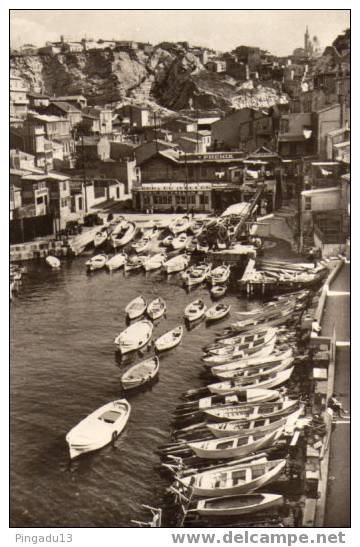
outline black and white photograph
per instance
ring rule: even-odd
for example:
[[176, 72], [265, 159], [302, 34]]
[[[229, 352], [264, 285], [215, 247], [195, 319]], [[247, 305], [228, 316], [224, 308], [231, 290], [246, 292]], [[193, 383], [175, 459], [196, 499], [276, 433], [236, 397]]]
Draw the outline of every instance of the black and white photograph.
[[[10, 149], [9, 292], [10, 349], [9, 383], [9, 525], [20, 544], [37, 529], [67, 529], [124, 528], [219, 529], [212, 543], [228, 543], [225, 533], [283, 528], [323, 529], [324, 543], [331, 542], [329, 529], [351, 528], [350, 479], [350, 137], [351, 9], [9, 9], [9, 145]], [[162, 545], [203, 542], [176, 529]]]

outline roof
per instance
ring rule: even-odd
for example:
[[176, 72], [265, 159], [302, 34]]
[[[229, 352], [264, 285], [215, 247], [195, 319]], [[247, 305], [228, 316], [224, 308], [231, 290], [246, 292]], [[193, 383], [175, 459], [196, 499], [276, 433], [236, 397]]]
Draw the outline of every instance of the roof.
[[39, 114], [35, 112], [30, 112], [31, 117], [35, 119], [46, 122], [55, 122], [60, 121], [62, 122], [67, 121], [62, 117], [53, 115], [49, 115]]
[[27, 94], [29, 97], [36, 98], [46, 99], [50, 99], [50, 96], [41, 93], [33, 92], [27, 92]]
[[336, 186], [337, 187], [329, 187], [302, 191], [301, 194], [305, 196], [310, 196], [314, 194], [318, 194], [336, 191], [337, 192], [341, 191], [340, 190], [340, 187]]
[[65, 181], [69, 179], [71, 177], [54, 172], [50, 172], [52, 173], [31, 174], [26, 175], [22, 178], [25, 180], [31, 180], [35, 181], [44, 180], [51, 180], [51, 179], [59, 181]]
[[345, 148], [350, 146], [350, 141], [347, 141], [333, 145], [334, 147], [334, 148], [338, 149]]
[[71, 95], [67, 96], [58, 96], [56, 97], [56, 101], [61, 101], [76, 100], [81, 99], [86, 100], [86, 97], [83, 95]]
[[202, 191], [207, 190], [211, 190], [215, 188], [221, 189], [222, 188], [234, 187], [234, 185], [232, 184], [213, 181], [211, 182], [184, 183], [176, 182], [148, 183], [144, 182], [141, 187], [137, 187], [133, 190], [140, 191], [138, 190], [145, 191], [188, 191], [186, 190], [193, 191], [198, 190]]
[[51, 103], [64, 112], [70, 112], [81, 113], [81, 111], [74, 106], [64, 101], [51, 101]]
[[328, 132], [328, 135], [331, 136], [335, 136], [342, 135], [342, 134], [350, 131], [350, 128], [346, 127], [341, 127], [343, 128], [333, 130]]

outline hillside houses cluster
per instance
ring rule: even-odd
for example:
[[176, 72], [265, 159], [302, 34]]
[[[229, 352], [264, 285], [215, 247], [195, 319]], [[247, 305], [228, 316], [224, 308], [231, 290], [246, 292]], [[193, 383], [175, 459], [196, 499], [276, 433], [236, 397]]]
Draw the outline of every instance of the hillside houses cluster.
[[[346, 53], [336, 49], [328, 54], [334, 56], [335, 69], [322, 75], [309, 68], [309, 56], [301, 60], [302, 70], [295, 69], [289, 58], [285, 67], [288, 81], [298, 83], [289, 87], [288, 101], [265, 109], [243, 108], [225, 112], [219, 109], [207, 110], [191, 108], [169, 115], [154, 111], [146, 104], [135, 104], [92, 106], [84, 95], [52, 96], [26, 89], [21, 78], [12, 74], [10, 82], [10, 216], [12, 220], [50, 215], [54, 231], [64, 230], [71, 223], [98, 209], [117, 212], [125, 210], [171, 212], [187, 211], [220, 212], [233, 203], [250, 200], [260, 183], [265, 187], [261, 213], [270, 213], [281, 204], [296, 204], [299, 216], [299, 238], [305, 246], [317, 237], [324, 241], [333, 241], [346, 238], [349, 232], [350, 144], [349, 88], [346, 70]], [[232, 53], [217, 59], [215, 52], [193, 48], [183, 41], [177, 47], [193, 50], [194, 54], [206, 54], [202, 60], [209, 69], [218, 72], [231, 70], [235, 77], [245, 79], [259, 69], [259, 62], [268, 73], [279, 69], [278, 60], [257, 48], [240, 46]], [[130, 41], [122, 46], [133, 47]]]

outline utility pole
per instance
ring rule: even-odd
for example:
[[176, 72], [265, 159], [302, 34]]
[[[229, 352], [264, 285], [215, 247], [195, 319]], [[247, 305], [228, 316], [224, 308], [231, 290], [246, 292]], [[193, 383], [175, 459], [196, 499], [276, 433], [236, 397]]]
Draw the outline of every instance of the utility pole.
[[188, 192], [188, 172], [187, 163], [186, 152], [184, 152], [185, 170], [185, 177], [186, 183], [185, 182], [186, 193], [186, 208], [187, 214], [189, 211]]
[[83, 181], [84, 193], [84, 197], [85, 213], [89, 212], [88, 211], [87, 202], [87, 186], [86, 171], [85, 156], [84, 141], [84, 137], [85, 136], [81, 135], [81, 141], [82, 161]]
[[155, 110], [153, 114], [154, 122], [154, 127], [155, 139], [156, 151], [158, 154], [159, 150], [158, 147], [158, 143], [157, 126], [156, 115]]

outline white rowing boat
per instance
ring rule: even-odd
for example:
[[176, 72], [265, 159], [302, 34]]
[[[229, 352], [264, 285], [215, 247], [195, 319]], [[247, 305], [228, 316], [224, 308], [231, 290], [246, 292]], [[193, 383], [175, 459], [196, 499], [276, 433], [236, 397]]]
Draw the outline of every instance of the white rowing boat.
[[207, 427], [215, 437], [220, 438], [241, 434], [245, 432], [256, 431], [261, 431], [263, 432], [282, 429], [286, 430], [286, 429], [295, 425], [303, 411], [303, 407], [301, 405], [296, 411], [284, 416], [275, 415], [267, 417], [244, 421], [243, 420], [235, 421], [237, 420], [218, 423], [208, 423]]
[[[242, 422], [259, 418], [266, 418], [275, 416], [280, 417], [294, 412], [298, 406], [298, 400], [277, 400], [279, 401], [267, 402], [262, 402], [250, 405], [238, 404], [227, 405], [209, 408], [205, 410], [206, 414], [214, 420], [221, 421], [237, 421]], [[269, 390], [271, 394], [279, 392], [273, 392]], [[238, 397], [241, 394], [237, 394]]]
[[216, 285], [211, 288], [210, 292], [214, 299], [216, 298], [220, 298], [225, 295], [226, 292], [228, 288], [227, 285]]
[[184, 233], [182, 233], [180, 234], [172, 240], [171, 245], [174, 250], [181, 250], [185, 248], [186, 246], [187, 240], [188, 238], [186, 234]]
[[108, 237], [108, 227], [106, 226], [102, 226], [96, 233], [94, 237], [94, 247], [96, 248], [100, 246], [105, 243]]
[[143, 255], [139, 256], [135, 255], [137, 256], [129, 256], [124, 265], [124, 271], [127, 272], [139, 270], [143, 267], [143, 263], [149, 258], [147, 255]]
[[166, 255], [163, 253], [158, 253], [154, 255], [149, 257], [148, 259], [143, 262], [143, 267], [146, 271], [150, 271], [161, 268], [166, 261]]
[[246, 359], [237, 359], [229, 363], [224, 364], [211, 367], [211, 373], [219, 378], [221, 374], [238, 370], [252, 366], [256, 366], [274, 364], [279, 364], [282, 360], [287, 359], [292, 357], [293, 353], [292, 349], [290, 347], [288, 350], [282, 351], [275, 351], [266, 357], [261, 356], [259, 357], [257, 356]]
[[147, 315], [148, 315], [150, 319], [155, 320], [160, 318], [166, 311], [166, 304], [165, 300], [161, 297], [157, 297], [148, 304], [147, 309]]
[[151, 237], [146, 235], [147, 236], [144, 236], [138, 241], [132, 244], [131, 247], [137, 254], [140, 254], [149, 249], [151, 242]]
[[286, 459], [266, 461], [259, 461], [248, 464], [240, 464], [211, 471], [212, 470], [186, 477], [180, 479], [182, 484], [192, 487], [194, 495], [203, 497], [206, 496], [226, 496], [236, 494], [244, 494], [255, 491], [263, 486], [272, 482], [281, 476], [285, 469], [286, 465]]
[[228, 315], [230, 313], [231, 305], [220, 304], [216, 304], [207, 310], [205, 315], [208, 322], [212, 321], [216, 321], [222, 319]]
[[139, 387], [150, 381], [155, 378], [158, 373], [159, 369], [159, 360], [156, 356], [151, 358], [134, 365], [122, 375], [121, 379], [121, 383], [124, 390], [127, 390]]
[[106, 265], [109, 271], [115, 270], [120, 268], [124, 266], [127, 259], [127, 255], [126, 254], [122, 252], [123, 253], [118, 253], [113, 256], [107, 260]]
[[54, 269], [56, 269], [60, 268], [61, 264], [60, 260], [56, 257], [48, 255], [45, 260], [48, 266], [49, 266]]
[[209, 277], [212, 286], [220, 285], [226, 283], [228, 280], [230, 276], [230, 266], [226, 265], [220, 265], [211, 271]]
[[189, 268], [183, 275], [183, 281], [186, 286], [193, 286], [201, 283], [205, 281], [211, 270], [211, 264], [204, 263], [202, 264], [198, 264]]
[[182, 254], [184, 255], [179, 255], [172, 258], [165, 262], [163, 266], [164, 269], [167, 274], [183, 271], [186, 267], [187, 268], [190, 261], [190, 256], [186, 254]]
[[189, 304], [185, 309], [184, 314], [185, 319], [186, 319], [191, 322], [197, 320], [201, 318], [205, 315], [207, 308], [204, 303], [201, 299], [197, 299]]
[[122, 247], [129, 243], [135, 237], [137, 230], [136, 224], [134, 222], [123, 220], [115, 229], [111, 234], [110, 241], [111, 245], [115, 248]]
[[211, 354], [218, 355], [229, 355], [234, 354], [253, 345], [260, 345], [268, 343], [277, 333], [276, 329], [271, 328], [267, 329], [264, 329], [241, 335], [220, 341], [216, 343], [206, 347], [206, 351]]
[[172, 348], [176, 346], [181, 342], [183, 336], [184, 328], [180, 325], [168, 332], [161, 336], [156, 340], [154, 344], [157, 351], [160, 352], [165, 351]]
[[254, 378], [271, 372], [278, 372], [290, 367], [294, 360], [291, 356], [290, 358], [284, 359], [277, 362], [277, 361], [266, 364], [256, 365], [252, 365], [238, 369], [217, 373], [216, 377], [222, 380], [228, 380], [240, 378], [245, 377], [249, 378], [250, 377]]
[[214, 394], [221, 394], [241, 391], [244, 389], [261, 388], [270, 389], [278, 386], [288, 381], [295, 367], [291, 367], [278, 373], [277, 372], [263, 375], [254, 379], [250, 378], [239, 378], [229, 381], [225, 381], [207, 385], [209, 391]]
[[108, 259], [108, 258], [106, 254], [98, 254], [89, 259], [85, 264], [88, 271], [94, 271], [100, 269], [104, 267]]
[[137, 297], [134, 299], [126, 306], [125, 311], [126, 314], [130, 320], [136, 319], [144, 314], [147, 307], [147, 303], [145, 298], [141, 295], [142, 296]]
[[115, 338], [115, 344], [122, 355], [126, 354], [130, 352], [138, 350], [145, 346], [149, 342], [151, 338], [153, 329], [153, 325], [151, 321], [146, 320], [142, 320], [132, 324]]
[[72, 459], [84, 453], [97, 450], [115, 440], [124, 428], [130, 416], [131, 406], [125, 399], [121, 399], [106, 404], [99, 408], [84, 419], [66, 434], [66, 440], [69, 446], [70, 456]]
[[172, 234], [176, 235], [182, 232], [186, 232], [189, 229], [190, 225], [190, 218], [187, 216], [182, 216], [175, 218], [169, 225], [169, 229]]
[[252, 514], [261, 511], [269, 510], [269, 509], [283, 505], [284, 501], [282, 495], [264, 493], [266, 494], [256, 493], [252, 494], [247, 494], [214, 498], [202, 499], [197, 502], [195, 508], [191, 508], [188, 513], [194, 512], [200, 515], [207, 516], [231, 516]]
[[232, 353], [227, 355], [218, 355], [210, 354], [201, 358], [207, 367], [211, 367], [215, 365], [219, 365], [229, 363], [238, 360], [243, 359], [247, 359], [253, 356], [260, 357], [265, 357], [269, 355], [273, 352], [275, 345], [276, 340], [276, 335], [266, 343], [262, 342], [258, 344], [255, 342], [250, 342], [246, 348], [236, 350]]
[[203, 441], [187, 443], [189, 447], [199, 458], [210, 459], [226, 459], [246, 456], [251, 453], [270, 445], [278, 434], [278, 430], [277, 431], [253, 433], [218, 439], [214, 439]]

